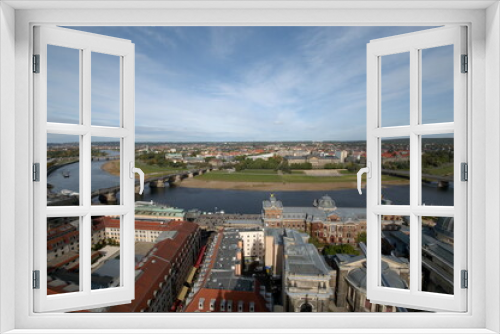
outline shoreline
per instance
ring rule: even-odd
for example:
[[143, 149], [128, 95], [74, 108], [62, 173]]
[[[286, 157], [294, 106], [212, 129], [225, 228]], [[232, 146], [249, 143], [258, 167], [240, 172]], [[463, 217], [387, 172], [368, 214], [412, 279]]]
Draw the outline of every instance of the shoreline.
[[[175, 184], [175, 187], [208, 189], [231, 190], [262, 191], [323, 191], [338, 190], [357, 189], [357, 183], [352, 181], [340, 182], [316, 182], [312, 183], [302, 182], [250, 182], [244, 181], [240, 182], [228, 181], [207, 181], [198, 179], [194, 178], [189, 178]], [[105, 162], [100, 168], [111, 175], [119, 176], [119, 172], [113, 163], [113, 161]], [[404, 179], [400, 181], [388, 181], [384, 182], [384, 186], [389, 186], [406, 185], [410, 183]], [[367, 186], [363, 181], [363, 189]]]
[[113, 161], [108, 161], [101, 165], [101, 169], [106, 172], [114, 176], [120, 176], [120, 168], [119, 164], [117, 169], [115, 165], [115, 162], [118, 160], [111, 160]]
[[[205, 181], [193, 179], [188, 179], [174, 185], [178, 187], [229, 190], [267, 191], [322, 191], [339, 190], [356, 189], [358, 183], [354, 182], [336, 182], [314, 183], [290, 183], [268, 182], [242, 182], [220, 181]], [[408, 182], [402, 181], [391, 181], [386, 185], [403, 185], [408, 184]], [[363, 189], [367, 186], [363, 181]]]

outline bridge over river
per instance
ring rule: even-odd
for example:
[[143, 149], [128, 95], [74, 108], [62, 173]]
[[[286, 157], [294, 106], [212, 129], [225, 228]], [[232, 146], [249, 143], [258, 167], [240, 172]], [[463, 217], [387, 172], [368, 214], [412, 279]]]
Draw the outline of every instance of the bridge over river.
[[[158, 176], [152, 176], [145, 179], [144, 183], [146, 184], [149, 183], [150, 188], [162, 188], [172, 184], [180, 182], [185, 179], [189, 178], [209, 172], [213, 169], [211, 168], [202, 168], [200, 169], [196, 169], [183, 171], [175, 173]], [[96, 197], [98, 196], [100, 201], [111, 203], [116, 202], [116, 195], [120, 190], [120, 185], [111, 187], [98, 189], [91, 193], [92, 198]], [[135, 193], [139, 193], [140, 187], [139, 180], [135, 180]]]
[[[442, 175], [422, 174], [422, 181], [425, 182], [433, 182], [433, 181], [438, 183], [438, 187], [443, 188], [447, 188], [449, 185], [449, 183], [454, 181], [454, 175]], [[398, 170], [382, 169], [382, 174], [387, 175], [399, 177], [409, 179], [410, 177], [410, 170]]]

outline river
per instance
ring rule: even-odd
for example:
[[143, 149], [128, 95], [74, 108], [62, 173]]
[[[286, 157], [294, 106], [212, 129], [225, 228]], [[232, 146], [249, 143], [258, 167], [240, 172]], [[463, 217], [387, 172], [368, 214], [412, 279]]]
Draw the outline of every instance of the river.
[[[60, 168], [51, 173], [48, 177], [48, 183], [53, 185], [52, 192], [59, 192], [62, 190], [70, 190], [79, 193], [79, 163], [73, 163]], [[103, 160], [101, 161], [93, 161], [91, 164], [91, 190], [93, 191], [101, 188], [105, 188], [115, 186], [119, 184], [119, 177], [110, 174], [102, 170], [101, 166], [108, 161]], [[119, 151], [107, 150], [102, 150], [108, 154], [108, 156], [115, 156], [119, 154]], [[63, 173], [69, 173], [70, 176], [66, 179], [63, 175]]]
[[[160, 188], [151, 188], [146, 183], [143, 196], [136, 196], [137, 200], [156, 202], [185, 209], [198, 209], [206, 212], [210, 212], [223, 210], [227, 213], [255, 214], [262, 212], [262, 201], [269, 198], [271, 191], [225, 190], [197, 188], [172, 187]], [[359, 195], [356, 189], [348, 189], [346, 190], [318, 191], [280, 191], [272, 192], [286, 206], [312, 206], [313, 201], [326, 194], [334, 199], [338, 207], [366, 207], [366, 194]], [[64, 189], [79, 192], [78, 185], [79, 166], [77, 162], [54, 171], [48, 178], [48, 182], [54, 186], [52, 192], [58, 192]], [[422, 193], [427, 205], [453, 205], [453, 185], [445, 189], [438, 188], [436, 184], [425, 184], [422, 188]], [[101, 167], [107, 161], [94, 161], [91, 168], [92, 172], [91, 189], [94, 190], [114, 186], [119, 183], [119, 178], [104, 171]], [[405, 204], [402, 199], [409, 199], [409, 186], [391, 186], [383, 189], [384, 198], [391, 200], [395, 204]], [[70, 178], [64, 178], [62, 174], [63, 170], [70, 173]], [[118, 153], [114, 151], [106, 151], [112, 156]]]

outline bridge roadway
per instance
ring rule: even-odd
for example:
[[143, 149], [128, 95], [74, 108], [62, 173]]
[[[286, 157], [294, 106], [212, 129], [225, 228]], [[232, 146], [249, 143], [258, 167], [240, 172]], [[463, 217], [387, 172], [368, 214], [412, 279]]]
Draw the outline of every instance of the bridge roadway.
[[[449, 183], [454, 181], [454, 176], [452, 175], [448, 175], [444, 176], [427, 174], [422, 174], [422, 181], [426, 181], [428, 182], [433, 181], [437, 181], [438, 183], [438, 187], [443, 188], [447, 188], [449, 185]], [[382, 169], [382, 174], [385, 175], [395, 176], [409, 179], [410, 177], [410, 171], [404, 170], [398, 170]]]
[[[165, 183], [170, 183], [179, 182], [186, 178], [190, 178], [197, 175], [201, 175], [212, 170], [212, 168], [204, 168], [200, 169], [189, 170], [172, 174], [169, 174], [160, 176], [156, 176], [145, 179], [144, 184], [149, 183], [151, 187], [165, 187]], [[98, 189], [92, 192], [91, 195], [92, 198], [103, 195], [106, 201], [111, 202], [116, 201], [116, 193], [120, 191], [120, 185], [111, 187]], [[139, 192], [140, 184], [139, 180], [135, 180], [135, 192], [138, 193]]]

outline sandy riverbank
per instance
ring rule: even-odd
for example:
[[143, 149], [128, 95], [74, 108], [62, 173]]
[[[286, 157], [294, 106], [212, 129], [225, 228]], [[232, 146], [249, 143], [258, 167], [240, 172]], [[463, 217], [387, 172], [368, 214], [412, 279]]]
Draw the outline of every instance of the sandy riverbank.
[[[326, 191], [331, 190], [354, 189], [357, 187], [356, 182], [348, 182], [300, 183], [259, 182], [238, 182], [216, 181], [208, 181], [198, 180], [196, 178], [186, 179], [175, 185], [179, 187], [194, 188], [216, 189], [231, 190], [267, 191]], [[391, 185], [403, 185], [408, 183], [404, 181], [392, 181], [387, 183]]]
[[[323, 191], [349, 189], [356, 189], [357, 186], [356, 182], [316, 182], [312, 183], [300, 182], [242, 182], [220, 181], [211, 181], [201, 180], [195, 177], [185, 179], [181, 182], [174, 184], [179, 187], [212, 189], [231, 190], [267, 191]], [[119, 165], [117, 161], [108, 161], [100, 167], [105, 171], [113, 175], [119, 176]], [[398, 180], [396, 181], [385, 181], [383, 186], [392, 185], [408, 185], [408, 180]]]
[[115, 160], [113, 161], [109, 161], [105, 163], [101, 166], [101, 169], [108, 173], [109, 173], [115, 176], [120, 176], [120, 167], [119, 160]]

